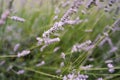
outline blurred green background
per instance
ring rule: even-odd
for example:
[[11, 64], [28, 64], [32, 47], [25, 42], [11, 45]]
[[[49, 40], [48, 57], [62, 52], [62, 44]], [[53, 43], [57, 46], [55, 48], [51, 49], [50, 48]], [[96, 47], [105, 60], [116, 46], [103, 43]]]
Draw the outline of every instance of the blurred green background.
[[[72, 17], [73, 21], [76, 17], [78, 17], [82, 20], [87, 20], [87, 22], [79, 23], [81, 24], [71, 25], [66, 25], [64, 31], [60, 31], [58, 32], [60, 36], [61, 41], [50, 45], [42, 52], [40, 52], [40, 47], [35, 47], [37, 43], [36, 37], [42, 37], [42, 33], [49, 29], [55, 22], [60, 20], [60, 19], [69, 8], [71, 6], [70, 5], [63, 7], [59, 6], [67, 0], [12, 0], [0, 0], [0, 15], [7, 9], [11, 9], [10, 14], [6, 21], [5, 25], [0, 25], [0, 80], [61, 80], [63, 76], [69, 73], [74, 69], [75, 69], [82, 74], [86, 74], [90, 76], [88, 80], [95, 80], [100, 77], [102, 77], [106, 80], [119, 80], [120, 78], [120, 72], [119, 68], [120, 64], [119, 65], [120, 57], [119, 59], [120, 53], [119, 55], [120, 41], [120, 36], [119, 38], [120, 33], [119, 31], [113, 32], [115, 33], [110, 33], [110, 40], [111, 38], [113, 44], [118, 48], [118, 50], [108, 55], [108, 51], [111, 50], [111, 49], [108, 43], [106, 43], [101, 48], [97, 45], [94, 50], [93, 48], [92, 54], [90, 54], [86, 52], [81, 52], [71, 53], [71, 48], [72, 48], [74, 44], [79, 43], [86, 42], [84, 41], [89, 40], [94, 41], [99, 34], [103, 34], [103, 32], [104, 28], [108, 25], [110, 26], [118, 19], [120, 15], [115, 13], [119, 3], [117, 3], [112, 6], [112, 10], [110, 12], [106, 12], [105, 13], [104, 8], [99, 8], [96, 6], [92, 5], [92, 7], [88, 9], [85, 8], [86, 5], [84, 5], [80, 6], [78, 13], [77, 13], [73, 16]], [[23, 50], [27, 49], [31, 49], [32, 47], [32, 50], [30, 54], [24, 57], [19, 58], [13, 57], [7, 57], [7, 55], [15, 55]], [[113, 60], [115, 68], [117, 66], [117, 70], [113, 73], [112, 74], [108, 72], [107, 67], [105, 63], [106, 60]], [[17, 21], [11, 20], [9, 17], [12, 16], [17, 16], [21, 17], [25, 19], [25, 22], [23, 23]], [[93, 65], [93, 70], [87, 71], [86, 70], [82, 70], [81, 71], [80, 66], [85, 65], [89, 65], [89, 64]], [[56, 14], [54, 12], [57, 6], [60, 10], [60, 13], [58, 15], [58, 19], [56, 20], [53, 19]], [[39, 67], [35, 65], [41, 62], [41, 61], [45, 61], [45, 64]], [[16, 44], [20, 44], [20, 47], [15, 51], [13, 50]], [[65, 60], [61, 58], [61, 53], [64, 52], [66, 56]], [[26, 71], [22, 74], [18, 74], [16, 73], [20, 70], [24, 70]], [[65, 66], [61, 68], [59, 64], [63, 61]], [[54, 49], [57, 47], [61, 48], [58, 51], [54, 52]], [[82, 14], [80, 10], [85, 10], [87, 14]], [[57, 69], [62, 71], [60, 73], [56, 73]], [[107, 3], [105, 2], [101, 2], [102, 4], [107, 5]], [[90, 60], [91, 58], [95, 59], [91, 62]], [[91, 32], [87, 32], [87, 30], [91, 30]], [[68, 0], [72, 3], [73, 0]], [[94, 69], [98, 68], [98, 70], [94, 70]]]

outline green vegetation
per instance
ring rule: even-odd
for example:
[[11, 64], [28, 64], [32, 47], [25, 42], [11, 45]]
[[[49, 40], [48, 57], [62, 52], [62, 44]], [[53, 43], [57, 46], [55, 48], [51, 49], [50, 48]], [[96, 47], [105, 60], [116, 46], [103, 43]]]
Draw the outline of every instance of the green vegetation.
[[[87, 80], [96, 80], [99, 78], [104, 78], [99, 80], [119, 80], [120, 78], [120, 63], [119, 65], [120, 57], [119, 51], [120, 45], [120, 20], [119, 22], [120, 17], [120, 13], [118, 9], [120, 7], [118, 2], [114, 3], [110, 7], [111, 10], [107, 12], [104, 11], [104, 7], [95, 6], [93, 3], [90, 8], [86, 8], [85, 4], [80, 5], [78, 12], [74, 13], [73, 16], [70, 16], [70, 20], [75, 20], [78, 16], [82, 22], [77, 24], [68, 24], [64, 25], [64, 31], [60, 30], [50, 36], [51, 39], [58, 37], [60, 38], [60, 41], [53, 43], [49, 45], [42, 51], [40, 51], [41, 47], [44, 46], [44, 42], [42, 45], [38, 45], [38, 41], [35, 39], [39, 37], [43, 38], [43, 33], [48, 30], [53, 26], [55, 22], [59, 22], [62, 17], [67, 11], [75, 0], [68, 0], [69, 4], [64, 7], [63, 4], [68, 1], [66, 0], [0, 0], [0, 15], [2, 16], [2, 14], [7, 10], [11, 11], [10, 12], [10, 13], [6, 20], [4, 24], [0, 24], [0, 80], [64, 80], [63, 77], [68, 74], [73, 73], [77, 73], [84, 74], [89, 76]], [[88, 46], [86, 51], [84, 50], [73, 52], [71, 52], [73, 47], [76, 43], [80, 44], [84, 43], [90, 39], [92, 43]], [[17, 54], [25, 50], [30, 50], [30, 54], [28, 51], [28, 55], [18, 57]], [[10, 18], [13, 16], [18, 16], [23, 19], [25, 19], [25, 21], [20, 21], [16, 19], [17, 20]], [[56, 8], [59, 8], [60, 12], [58, 14], [57, 13], [58, 17], [55, 21], [53, 16], [56, 16], [55, 12], [54, 14]], [[107, 5], [109, 4], [106, 2], [110, 0], [105, 0], [105, 2], [100, 2], [102, 6]], [[112, 72], [108, 70], [110, 70], [108, 64], [113, 64], [112, 70], [115, 70]], [[88, 48], [91, 44], [95, 46], [93, 48], [89, 50]], [[104, 40], [107, 39], [107, 43], [106, 41], [103, 45], [101, 45], [103, 40]], [[90, 0], [82, 0], [87, 2]], [[74, 79], [66, 79], [69, 80], [76, 80]], [[2, 17], [0, 19], [2, 21]], [[90, 68], [87, 66], [91, 66]], [[102, 35], [99, 37], [97, 36]]]

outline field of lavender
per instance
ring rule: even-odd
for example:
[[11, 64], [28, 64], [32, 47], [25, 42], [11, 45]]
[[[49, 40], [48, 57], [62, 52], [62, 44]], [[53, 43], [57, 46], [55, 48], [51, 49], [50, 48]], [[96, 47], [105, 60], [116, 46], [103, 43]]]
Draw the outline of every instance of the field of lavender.
[[0, 80], [120, 80], [120, 40], [120, 0], [0, 0]]

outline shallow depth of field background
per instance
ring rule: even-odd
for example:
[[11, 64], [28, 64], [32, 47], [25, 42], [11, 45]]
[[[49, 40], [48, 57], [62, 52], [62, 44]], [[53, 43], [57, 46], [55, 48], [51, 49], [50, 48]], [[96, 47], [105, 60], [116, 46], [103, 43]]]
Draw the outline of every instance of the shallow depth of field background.
[[[71, 50], [74, 44], [78, 43], [82, 43], [88, 40], [94, 41], [99, 34], [103, 34], [103, 30], [107, 25], [111, 26], [116, 20], [120, 18], [120, 12], [116, 13], [115, 15], [116, 9], [119, 5], [119, 3], [117, 3], [112, 6], [112, 10], [109, 12], [105, 12], [103, 7], [99, 10], [97, 6], [93, 5], [88, 9], [85, 8], [85, 5], [80, 6], [79, 11], [72, 16], [73, 21], [76, 17], [78, 17], [82, 20], [87, 20], [87, 21], [79, 24], [71, 25], [65, 25], [65, 27], [64, 31], [59, 31], [58, 33], [60, 40], [61, 38], [60, 42], [57, 42], [52, 44], [45, 48], [43, 52], [40, 51], [40, 47], [36, 47], [37, 43], [36, 37], [42, 37], [42, 33], [49, 29], [50, 29], [55, 22], [60, 20], [60, 19], [69, 8], [71, 6], [69, 5], [65, 7], [59, 6], [63, 2], [68, 0], [15, 0], [14, 0], [12, 4], [11, 11], [9, 16], [6, 21], [5, 25], [0, 25], [0, 80], [62, 80], [62, 77], [70, 73], [74, 70], [78, 71], [81, 74], [85, 74], [89, 76], [90, 77], [86, 80], [96, 80], [99, 78], [103, 78], [103, 80], [120, 80], [120, 36], [120, 31], [118, 30], [109, 34], [109, 36], [117, 50], [111, 53], [108, 52], [111, 50], [110, 46], [107, 42], [102, 46], [97, 45], [93, 50], [91, 55], [87, 52], [83, 52], [85, 51], [79, 52], [71, 53]], [[25, 49], [32, 49], [30, 54], [26, 56], [18, 58], [16, 57], [7, 57], [7, 55], [15, 55]], [[9, 2], [11, 0], [0, 0], [0, 15], [8, 8]], [[111, 74], [108, 70], [107, 64], [104, 62], [107, 60], [113, 60], [113, 64], [115, 68], [115, 71]], [[25, 19], [25, 22], [21, 22], [10, 19], [11, 16], [18, 16]], [[87, 65], [92, 65], [94, 66], [90, 69], [92, 70], [84, 70], [80, 69], [80, 66], [85, 66]], [[59, 7], [60, 11], [58, 15], [58, 19], [54, 20], [55, 12], [55, 8]], [[45, 64], [43, 65], [38, 67], [36, 65], [44, 60]], [[19, 48], [15, 51], [13, 50], [16, 44], [20, 44]], [[65, 59], [61, 59], [61, 54], [62, 52], [66, 54]], [[16, 73], [20, 70], [24, 70], [24, 74], [18, 74]], [[85, 10], [87, 12], [86, 14], [82, 14], [81, 10]], [[103, 4], [103, 5], [107, 5], [107, 1], [108, 1], [110, 0], [106, 0]], [[53, 51], [56, 47], [60, 47], [57, 51]], [[64, 66], [60, 67], [61, 62], [64, 62]], [[73, 2], [75, 0], [69, 0], [69, 1]]]

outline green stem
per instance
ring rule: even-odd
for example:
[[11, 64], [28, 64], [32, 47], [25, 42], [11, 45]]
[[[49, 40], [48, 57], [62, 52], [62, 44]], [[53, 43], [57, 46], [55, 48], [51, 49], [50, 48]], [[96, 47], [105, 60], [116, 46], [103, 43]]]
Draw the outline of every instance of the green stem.
[[17, 57], [17, 55], [3, 55], [5, 56], [0, 56], [0, 58], [8, 58]]
[[61, 77], [53, 75], [39, 71], [35, 70], [31, 68], [25, 67], [21, 67], [14, 64], [15, 66], [19, 68], [23, 68], [25, 70], [31, 71], [42, 75], [51, 77], [55, 78], [62, 79]]
[[[108, 68], [92, 68], [88, 69], [81, 69], [79, 70], [84, 70], [87, 71], [85, 70], [92, 71], [103, 70], [108, 70]], [[120, 69], [120, 67], [115, 67], [112, 69]]]

